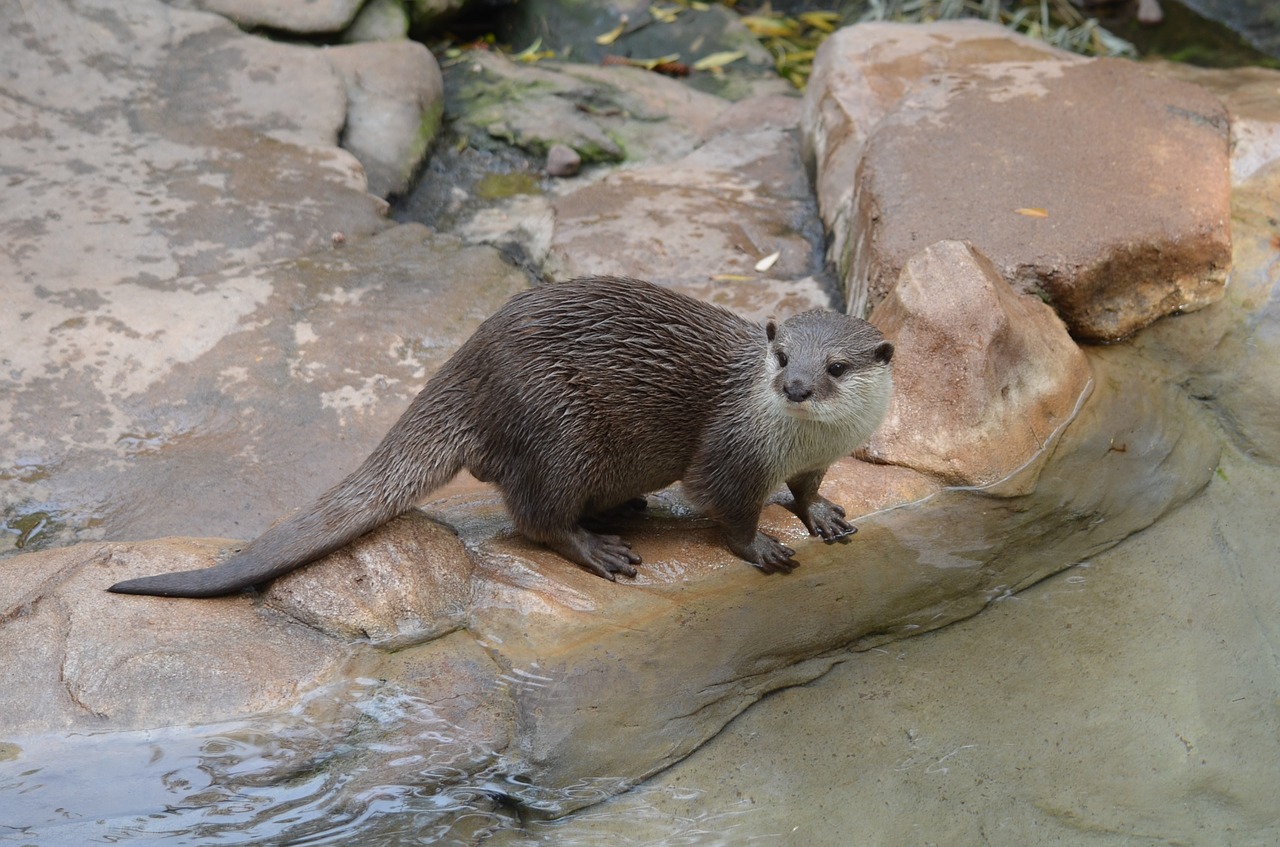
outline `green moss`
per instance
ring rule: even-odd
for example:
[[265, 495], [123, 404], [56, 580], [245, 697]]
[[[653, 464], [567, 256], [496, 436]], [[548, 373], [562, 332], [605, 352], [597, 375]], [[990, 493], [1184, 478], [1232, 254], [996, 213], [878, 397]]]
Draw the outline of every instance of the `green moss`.
[[527, 172], [513, 172], [509, 173], [493, 173], [487, 174], [476, 183], [473, 190], [474, 195], [479, 198], [490, 200], [507, 198], [518, 195], [529, 195], [541, 193], [537, 176]]

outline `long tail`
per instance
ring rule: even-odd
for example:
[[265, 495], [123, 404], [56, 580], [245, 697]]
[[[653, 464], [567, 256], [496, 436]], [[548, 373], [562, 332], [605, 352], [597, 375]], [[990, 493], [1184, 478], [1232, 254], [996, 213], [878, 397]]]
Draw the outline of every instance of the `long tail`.
[[196, 598], [223, 596], [274, 579], [342, 547], [412, 507], [423, 496], [451, 480], [462, 467], [462, 433], [448, 427], [440, 397], [428, 386], [414, 401], [371, 454], [358, 469], [319, 498], [314, 505], [271, 528], [236, 555], [211, 568], [169, 573], [119, 582], [107, 590], [117, 593]]

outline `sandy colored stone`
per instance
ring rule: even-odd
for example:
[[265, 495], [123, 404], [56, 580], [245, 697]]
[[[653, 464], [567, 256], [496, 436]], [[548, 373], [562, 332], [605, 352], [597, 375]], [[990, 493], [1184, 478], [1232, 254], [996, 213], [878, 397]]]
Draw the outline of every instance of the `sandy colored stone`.
[[[999, 481], [1030, 464], [1042, 465], [1047, 457], [1046, 446], [1071, 418], [1091, 386], [1091, 371], [1085, 357], [1053, 310], [1035, 297], [1013, 291], [987, 259], [963, 242], [943, 241], [926, 248], [909, 262], [891, 291], [872, 312], [870, 319], [895, 345], [894, 390], [886, 418], [864, 450], [873, 460], [919, 470], [949, 485], [986, 485]], [[1023, 492], [1034, 486], [1034, 475], [1021, 477]]]
[[[793, 133], [775, 127], [731, 132], [731, 123], [722, 131], [708, 130], [711, 139], [676, 161], [619, 171], [552, 200], [556, 223], [545, 266], [554, 278], [567, 278], [592, 274], [636, 276], [676, 287], [685, 292], [760, 319], [830, 306], [831, 296], [814, 276], [816, 247], [811, 241], [815, 233], [795, 226], [812, 214], [812, 202]], [[779, 255], [760, 271], [756, 266], [775, 253]]]
[[1122, 60], [1036, 66], [1032, 71], [1002, 72], [991, 79], [949, 77], [915, 91], [915, 99], [881, 122], [868, 141], [860, 169], [854, 227], [865, 239], [865, 251], [852, 262], [846, 282], [856, 291], [865, 285], [869, 302], [878, 302], [919, 247], [945, 237], [967, 240], [991, 259], [1003, 276], [1020, 289], [1046, 297], [1076, 337], [1088, 340], [1117, 340], [1165, 315], [1199, 309], [1221, 298], [1230, 264], [1228, 139], [1226, 115], [1218, 101], [1201, 88], [1161, 78]]
[[344, 30], [341, 37], [343, 42], [391, 41], [407, 38], [410, 25], [409, 13], [402, 0], [367, 0], [363, 5], [348, 28]]
[[342, 45], [330, 48], [322, 54], [341, 72], [347, 91], [347, 118], [341, 141], [343, 148], [354, 154], [364, 166], [371, 193], [384, 198], [404, 193], [408, 188], [441, 124], [444, 106], [443, 79], [435, 59], [427, 48], [418, 42], [403, 40]]
[[829, 234], [828, 253], [843, 276], [860, 245], [860, 235], [852, 225], [857, 172], [867, 138], [881, 120], [897, 108], [916, 86], [940, 75], [964, 72], [975, 67], [1033, 67], [1037, 64], [1082, 61], [1079, 57], [1050, 47], [1044, 43], [1012, 33], [1003, 27], [972, 19], [923, 25], [873, 22], [842, 28], [824, 41], [815, 58], [811, 78], [806, 89], [800, 123], [805, 161], [813, 172], [818, 203]]
[[412, 511], [316, 563], [275, 581], [265, 593], [266, 604], [327, 634], [346, 639], [366, 639], [382, 647], [393, 648], [434, 639], [463, 626], [470, 599], [472, 562], [453, 531]]
[[[858, 34], [828, 40], [806, 100], [806, 146], [816, 163], [822, 216], [833, 233], [831, 253], [842, 273], [854, 313], [884, 297], [907, 261], [923, 246], [945, 238], [970, 241], [1014, 284], [1047, 298], [1078, 339], [1117, 340], [1165, 315], [1201, 308], [1220, 299], [1230, 264], [1228, 122], [1221, 103], [1208, 92], [1124, 61], [1008, 55], [1022, 46], [1014, 39], [992, 50], [978, 36], [962, 41], [950, 27], [923, 28], [902, 39], [889, 29]], [[973, 37], [1001, 31], [993, 26], [973, 25], [959, 31]], [[956, 56], [939, 62], [939, 51]]]
[[[12, 731], [113, 727], [119, 729], [205, 723], [290, 707], [305, 693], [354, 670], [349, 648], [277, 613], [256, 607], [247, 595], [198, 605], [187, 601], [130, 603], [103, 590], [115, 581], [161, 570], [203, 567], [220, 549], [215, 542], [174, 539], [137, 545], [82, 545], [0, 561], [0, 622], [0, 641], [5, 642], [6, 676], [13, 676], [12, 699], [6, 698], [4, 725]], [[24, 593], [13, 592], [13, 578], [29, 567], [46, 578], [41, 585]], [[41, 621], [44, 635], [29, 647], [10, 641]]]
[[1230, 117], [1231, 131], [1231, 166], [1233, 182], [1240, 185], [1280, 157], [1280, 74], [1280, 70], [1258, 67], [1243, 67], [1231, 69], [1212, 69], [1172, 62], [1158, 64], [1161, 74], [1197, 84], [1210, 91], [1222, 101]]

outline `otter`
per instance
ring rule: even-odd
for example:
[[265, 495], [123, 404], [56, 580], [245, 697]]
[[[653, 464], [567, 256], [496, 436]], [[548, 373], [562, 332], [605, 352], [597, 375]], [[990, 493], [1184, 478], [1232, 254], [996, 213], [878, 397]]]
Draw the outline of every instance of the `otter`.
[[543, 285], [516, 295], [489, 317], [430, 380], [368, 458], [313, 505], [270, 528], [236, 555], [215, 566], [124, 581], [109, 587], [111, 592], [178, 597], [216, 597], [260, 585], [340, 548], [407, 510], [464, 469], [499, 489], [518, 532], [602, 578], [634, 577], [641, 558], [619, 536], [590, 532], [581, 521], [681, 480], [694, 505], [720, 523], [728, 549], [765, 572], [791, 571], [796, 551], [756, 529], [765, 500], [785, 482], [795, 499], [790, 507], [812, 534], [832, 543], [856, 532], [842, 508], [819, 494], [819, 485], [831, 462], [854, 451], [881, 422], [888, 404], [893, 347], [873, 326], [856, 317], [816, 310], [760, 325], [724, 309], [647, 282], [628, 278], [594, 277]]

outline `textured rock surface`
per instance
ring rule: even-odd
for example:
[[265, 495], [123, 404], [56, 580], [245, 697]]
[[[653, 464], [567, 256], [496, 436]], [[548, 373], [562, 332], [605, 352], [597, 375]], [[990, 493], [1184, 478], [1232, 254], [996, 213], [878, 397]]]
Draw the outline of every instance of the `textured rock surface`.
[[267, 3], [250, 0], [177, 0], [171, 4], [180, 8], [195, 8], [218, 13], [246, 27], [263, 27], [304, 34], [337, 32], [347, 26], [357, 14], [365, 0], [277, 0]]
[[[998, 52], [961, 68], [919, 79], [917, 66], [907, 63], [902, 99], [885, 115], [877, 102], [860, 114], [860, 133], [811, 135], [815, 158], [858, 163], [848, 211], [823, 210], [829, 225], [849, 228], [839, 238], [847, 252], [840, 259], [852, 302], [875, 304], [885, 295], [912, 254], [939, 239], [961, 239], [975, 244], [1016, 287], [1045, 296], [1077, 338], [1114, 341], [1165, 315], [1200, 308], [1220, 299], [1230, 264], [1228, 124], [1222, 105], [1205, 90], [1166, 79], [1131, 63], [1115, 60], [1010, 63]], [[828, 63], [859, 63], [866, 44], [837, 37], [822, 45]], [[822, 113], [824, 75], [807, 96], [819, 102], [810, 112]]]
[[[787, 578], [767, 578], [735, 560], [675, 490], [655, 495], [649, 513], [618, 520], [647, 562], [635, 584], [608, 584], [515, 536], [493, 490], [464, 479], [415, 514], [253, 597], [179, 602], [104, 594], [101, 589], [122, 577], [214, 563], [233, 540], [129, 540], [171, 534], [251, 538], [287, 509], [304, 504], [362, 459], [437, 365], [499, 303], [543, 270], [548, 254], [580, 272], [649, 272], [752, 314], [809, 306], [823, 270], [793, 128], [795, 101], [756, 97], [734, 105], [628, 68], [508, 68], [512, 82], [550, 83], [597, 133], [622, 139], [632, 177], [599, 166], [490, 209], [485, 237], [479, 212], [450, 236], [414, 224], [388, 228], [354, 158], [334, 146], [348, 109], [345, 77], [312, 49], [251, 39], [214, 17], [140, 3], [121, 13], [91, 4], [84, 35], [67, 9], [24, 23], [22, 52], [2, 50], [12, 143], [0, 151], [22, 171], [0, 200], [1, 225], [24, 241], [2, 257], [18, 309], [1, 312], [5, 390], [0, 396], [0, 475], [6, 544], [109, 540], [3, 559], [0, 574], [0, 722], [20, 738], [0, 738], [0, 766], [24, 775], [68, 757], [32, 734], [73, 729], [78, 769], [100, 762], [102, 731], [231, 719], [230, 742], [247, 764], [208, 753], [190, 785], [182, 765], [146, 795], [84, 817], [163, 827], [188, 809], [242, 815], [249, 782], [304, 792], [313, 780], [335, 779], [319, 805], [344, 812], [396, 792], [434, 800], [442, 785], [556, 814], [591, 802], [681, 758], [766, 692], [819, 675], [845, 651], [943, 626], [1114, 544], [1192, 496], [1214, 473], [1221, 438], [1209, 409], [1260, 446], [1270, 437], [1246, 392], [1209, 365], [1256, 341], [1223, 331], [1217, 347], [1164, 321], [1132, 343], [1086, 352], [1098, 383], [1074, 422], [1052, 440], [1033, 488], [1034, 467], [989, 490], [940, 489], [937, 478], [906, 467], [842, 460], [823, 489], [864, 519], [848, 545], [820, 545], [781, 504], [766, 507], [762, 526], [798, 549], [802, 568]], [[1258, 225], [1249, 297], [1268, 302], [1265, 199], [1272, 190], [1265, 165], [1255, 169]], [[29, 820], [34, 797], [0, 791], [0, 820]], [[497, 250], [515, 230], [539, 234], [515, 268]], [[642, 233], [658, 247], [618, 263], [619, 243]], [[1261, 365], [1242, 361], [1243, 385], [1269, 390]], [[496, 146], [483, 121], [462, 121], [467, 137]], [[787, 246], [767, 271], [756, 268], [775, 237]], [[808, 286], [800, 297], [766, 283], [773, 278]], [[72, 75], [57, 67], [57, 55], [76, 59]]]
[[842, 29], [828, 39], [815, 59], [810, 83], [806, 90], [801, 123], [804, 154], [814, 174], [815, 193], [830, 236], [829, 254], [846, 278], [866, 236], [852, 222], [857, 174], [867, 139], [880, 121], [897, 108], [915, 87], [941, 75], [960, 73], [977, 65], [1032, 68], [1041, 63], [1079, 62], [1083, 59], [978, 21], [939, 22], [926, 27], [888, 23], [872, 23]]
[[[875, 461], [911, 467], [951, 485], [990, 485], [1031, 464], [1037, 468], [1047, 457], [1045, 447], [1072, 418], [1093, 384], [1088, 362], [1052, 309], [1031, 295], [1015, 293], [986, 258], [964, 243], [951, 241], [934, 244], [914, 256], [889, 294], [874, 309], [869, 319], [895, 344], [894, 391], [887, 418], [864, 450]], [[1024, 494], [1035, 486], [1035, 474], [1018, 475]]]
[[348, 111], [341, 142], [364, 165], [370, 193], [383, 197], [405, 193], [438, 130], [443, 113], [443, 83], [439, 68], [430, 52], [420, 43], [401, 40], [340, 46], [329, 49], [324, 54], [341, 73], [347, 89]]

